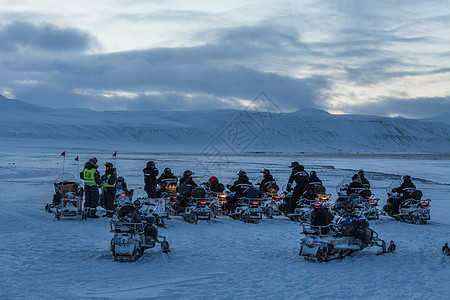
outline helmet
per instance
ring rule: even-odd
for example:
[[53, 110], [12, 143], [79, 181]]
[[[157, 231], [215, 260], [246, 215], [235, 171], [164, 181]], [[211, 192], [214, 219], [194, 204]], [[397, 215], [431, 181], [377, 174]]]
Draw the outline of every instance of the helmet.
[[125, 181], [124, 177], [120, 176], [118, 176], [117, 181], [120, 182], [124, 182]]
[[248, 177], [246, 172], [242, 170], [240, 170], [237, 174], [239, 179], [245, 181], [249, 180], [248, 179]]
[[186, 170], [185, 172], [184, 170], [183, 177], [190, 177], [195, 173], [189, 170]]
[[154, 161], [148, 161], [146, 165], [148, 169], [149, 168], [154, 168], [155, 166], [155, 165]]
[[89, 162], [95, 163], [93, 164], [97, 164], [98, 160], [94, 157], [92, 158], [91, 159], [90, 157]]
[[411, 180], [411, 176], [407, 175], [403, 175], [405, 176], [402, 176], [402, 180], [405, 182], [410, 182]]
[[268, 169], [263, 169], [259, 171], [265, 175], [270, 175], [270, 170]]
[[315, 172], [314, 170], [310, 172], [310, 176], [312, 177], [316, 177], [317, 175], [316, 170]]
[[173, 173], [172, 172], [171, 169], [167, 167], [167, 168], [164, 169], [164, 173], [169, 174]]
[[113, 168], [113, 164], [109, 162], [106, 162], [105, 165], [106, 169], [112, 169]]
[[354, 174], [352, 177], [352, 181], [355, 182], [360, 182], [361, 184], [361, 179], [359, 175], [360, 174]]
[[218, 178], [214, 176], [210, 177], [208, 181], [211, 183], [216, 182], [218, 182]]
[[360, 169], [358, 172], [358, 173], [360, 176], [361, 177], [365, 176], [364, 175], [364, 170]]
[[299, 163], [297, 162], [290, 162], [292, 163], [288, 166], [291, 168], [295, 168], [299, 166]]

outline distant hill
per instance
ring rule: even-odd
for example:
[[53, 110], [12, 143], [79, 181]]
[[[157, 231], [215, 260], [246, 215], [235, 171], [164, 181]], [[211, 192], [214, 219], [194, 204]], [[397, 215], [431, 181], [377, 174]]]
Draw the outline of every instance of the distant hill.
[[360, 115], [333, 115], [319, 109], [308, 109], [295, 112], [277, 114], [235, 110], [189, 111], [94, 111], [86, 109], [51, 109], [1, 97], [0, 102], [0, 142], [5, 143], [47, 143], [62, 145], [69, 143], [82, 146], [99, 143], [113, 145], [120, 144], [143, 149], [161, 149], [173, 152], [199, 152], [213, 149], [217, 152], [237, 153], [252, 152], [313, 153], [448, 153], [450, 149], [450, 127], [448, 123], [400, 118], [394, 118]]

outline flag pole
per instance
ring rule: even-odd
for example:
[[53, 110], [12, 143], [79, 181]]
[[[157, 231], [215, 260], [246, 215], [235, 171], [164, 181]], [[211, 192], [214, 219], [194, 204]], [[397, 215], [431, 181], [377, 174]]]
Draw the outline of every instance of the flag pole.
[[65, 171], [65, 157], [66, 159], [65, 154], [65, 150], [62, 154], [61, 152], [61, 155], [59, 155], [64, 157], [63, 164], [63, 172], [62, 173], [66, 172]]

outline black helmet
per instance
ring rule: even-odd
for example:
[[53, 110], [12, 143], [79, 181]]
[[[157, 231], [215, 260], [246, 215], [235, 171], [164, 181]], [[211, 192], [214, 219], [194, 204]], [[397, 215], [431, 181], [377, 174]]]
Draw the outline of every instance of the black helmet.
[[172, 174], [172, 173], [171, 169], [167, 167], [167, 168], [164, 169], [164, 173], [168, 174]]
[[117, 181], [120, 182], [124, 182], [125, 181], [124, 178], [125, 177], [119, 176], [118, 175]]
[[362, 177], [364, 176], [364, 170], [360, 169], [358, 172], [359, 176]]
[[184, 170], [183, 177], [190, 177], [195, 173], [190, 170], [186, 170], [185, 172]]
[[154, 168], [155, 166], [155, 162], [153, 161], [148, 161], [147, 164], [147, 168]]
[[240, 170], [237, 174], [239, 179], [242, 180], [246, 181], [247, 179], [248, 181], [248, 177], [246, 172], [242, 170]]
[[259, 171], [265, 175], [270, 175], [270, 170], [268, 169], [263, 169]]
[[360, 174], [354, 174], [352, 177], [352, 181], [354, 182], [358, 182], [361, 183], [361, 179], [359, 175]]
[[405, 182], [411, 182], [411, 176], [409, 175], [404, 175], [403, 177], [402, 175], [402, 180]]
[[112, 169], [113, 168], [113, 164], [109, 162], [106, 162], [105, 165], [106, 169]]
[[317, 175], [316, 170], [315, 172], [314, 170], [310, 172], [310, 176], [312, 177], [316, 177]]
[[98, 160], [94, 157], [92, 158], [91, 159], [90, 157], [89, 162], [95, 163], [93, 164], [97, 164]]
[[299, 166], [299, 163], [295, 161], [296, 162], [290, 162], [292, 163], [288, 166], [291, 168], [295, 168]]

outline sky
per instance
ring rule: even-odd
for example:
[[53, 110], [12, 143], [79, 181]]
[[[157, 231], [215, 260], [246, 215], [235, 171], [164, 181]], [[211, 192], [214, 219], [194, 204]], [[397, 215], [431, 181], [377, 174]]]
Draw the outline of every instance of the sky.
[[310, 108], [324, 109], [331, 113], [350, 114], [363, 114], [417, 118], [431, 117], [450, 110], [450, 2], [443, 0], [415, 1], [315, 0], [281, 1], [255, 0], [245, 1], [107, 0], [87, 1], [24, 0], [20, 1], [0, 0], [0, 94], [41, 106], [89, 108], [96, 110], [189, 110], [230, 108], [245, 109], [257, 105], [255, 99], [263, 92], [284, 112]]

